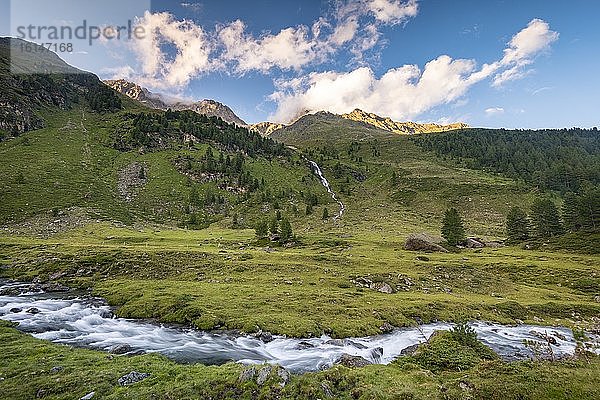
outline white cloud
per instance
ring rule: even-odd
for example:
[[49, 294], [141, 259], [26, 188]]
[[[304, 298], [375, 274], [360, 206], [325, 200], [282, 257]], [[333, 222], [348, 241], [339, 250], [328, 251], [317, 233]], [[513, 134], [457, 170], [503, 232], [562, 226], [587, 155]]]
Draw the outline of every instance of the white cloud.
[[499, 87], [506, 82], [524, 77], [531, 72], [525, 68], [531, 64], [537, 55], [549, 49], [550, 45], [559, 38], [559, 34], [551, 30], [548, 23], [540, 19], [533, 19], [528, 26], [515, 35], [508, 44], [508, 48], [504, 50], [504, 56], [498, 63], [503, 67], [510, 67], [495, 76], [493, 82], [493, 86]]
[[[146, 13], [138, 22], [148, 33], [145, 39], [133, 41], [132, 45], [140, 63], [139, 71], [132, 73], [127, 77], [155, 88], [176, 88], [185, 86], [190, 80], [210, 71], [216, 70], [239, 74], [256, 71], [266, 74], [273, 69], [299, 71], [309, 65], [322, 63], [332, 58], [339, 50], [346, 50], [352, 55], [355, 62], [361, 62], [364, 54], [375, 47], [381, 38], [380, 25], [396, 25], [418, 14], [418, 0], [336, 0], [334, 10], [329, 16], [318, 18], [311, 26], [299, 25], [282, 29], [274, 33], [268, 32], [257, 35], [248, 32], [245, 23], [239, 20], [219, 25], [209, 32], [190, 20], [178, 20], [168, 13]], [[183, 7], [198, 12], [202, 4], [190, 1], [179, 3]]]
[[347, 73], [329, 72], [309, 74], [305, 79], [296, 80], [290, 85], [279, 84], [277, 91], [270, 98], [278, 103], [278, 109], [272, 117], [277, 121], [286, 122], [305, 110], [311, 112], [325, 110], [336, 113], [346, 113], [358, 108], [401, 120], [415, 117], [436, 105], [452, 102], [465, 94], [469, 87], [488, 76], [477, 69], [473, 60], [454, 60], [448, 56], [441, 56], [427, 63], [422, 72], [417, 65], [407, 65], [387, 71], [379, 80], [369, 67], [362, 67]]
[[[301, 25], [297, 27], [284, 29], [276, 34], [265, 34], [257, 39], [245, 32], [246, 26], [240, 19], [220, 28], [218, 35], [219, 40], [225, 49], [221, 57], [224, 62], [233, 62], [237, 72], [244, 73], [253, 70], [267, 72], [274, 67], [298, 70], [302, 67], [317, 60], [321, 60], [327, 55], [329, 48], [326, 43], [319, 40], [318, 36], [322, 25], [319, 20], [314, 26], [312, 30], [305, 26]], [[343, 32], [338, 36], [344, 36]]]
[[246, 25], [241, 19], [217, 28], [220, 45], [224, 47], [222, 58], [225, 62], [233, 64], [236, 72], [242, 74], [254, 70], [266, 73], [273, 68], [297, 71], [310, 64], [324, 62], [343, 47], [348, 48], [356, 60], [362, 59], [363, 53], [373, 48], [379, 42], [381, 35], [378, 28], [380, 24], [397, 24], [417, 15], [418, 11], [417, 0], [402, 1], [398, 0], [352, 0], [338, 3], [334, 16], [335, 22], [331, 22], [322, 16], [311, 27], [300, 25], [283, 29], [276, 33], [266, 33], [256, 37], [246, 32]]
[[366, 0], [362, 2], [366, 5], [365, 6], [375, 17], [379, 21], [389, 24], [396, 24], [404, 21], [408, 18], [417, 16], [418, 11], [418, 4], [416, 0], [400, 1], [402, 0]]
[[504, 114], [505, 111], [504, 108], [500, 107], [493, 107], [485, 109], [485, 112], [487, 116], [494, 116]]
[[[177, 87], [186, 85], [194, 77], [211, 69], [216, 64], [209, 59], [213, 44], [202, 28], [188, 20], [178, 21], [169, 13], [154, 13], [147, 12], [137, 23], [144, 28], [146, 33], [145, 37], [131, 42], [141, 64], [141, 72], [137, 78], [138, 82], [153, 87]], [[162, 48], [166, 44], [171, 45], [175, 51], [174, 57], [169, 57], [167, 52]]]
[[493, 78], [493, 85], [523, 76], [526, 72], [521, 68], [532, 63], [537, 54], [547, 49], [551, 43], [558, 38], [558, 34], [550, 30], [547, 23], [537, 19], [532, 21], [510, 41], [502, 59], [478, 68], [475, 60], [463, 59], [454, 59], [444, 54], [426, 64], [422, 71], [417, 65], [407, 65], [388, 70], [378, 79], [369, 67], [361, 67], [348, 72], [334, 72], [312, 73], [305, 77], [295, 79], [290, 83], [276, 82], [276, 90], [270, 97], [277, 105], [277, 110], [271, 117], [278, 122], [288, 122], [300, 113], [324, 110], [336, 113], [345, 113], [357, 108], [394, 118], [398, 120], [411, 119], [439, 105], [453, 102], [459, 99], [475, 84], [489, 78]]
[[347, 0], [337, 2], [336, 16], [338, 20], [343, 20], [351, 16], [358, 17], [372, 17], [378, 22], [393, 25], [403, 22], [412, 17], [415, 17], [418, 13], [418, 0]]

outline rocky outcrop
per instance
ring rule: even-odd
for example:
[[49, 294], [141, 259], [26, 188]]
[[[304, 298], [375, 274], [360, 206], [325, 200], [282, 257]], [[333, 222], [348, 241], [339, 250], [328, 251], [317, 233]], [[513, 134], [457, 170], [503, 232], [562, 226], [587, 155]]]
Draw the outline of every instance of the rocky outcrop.
[[122, 79], [110, 80], [104, 81], [104, 83], [120, 93], [128, 97], [141, 103], [150, 108], [164, 110], [170, 109], [179, 111], [188, 110], [211, 117], [218, 117], [226, 122], [243, 127], [249, 126], [241, 119], [227, 106], [214, 100], [207, 99], [197, 102], [187, 102], [177, 99], [170, 99], [164, 96], [150, 92], [149, 90], [129, 81]]
[[384, 130], [399, 134], [415, 134], [424, 133], [443, 132], [453, 130], [469, 128], [469, 126], [463, 123], [456, 123], [447, 125], [443, 125], [432, 123], [421, 124], [413, 122], [398, 122], [386, 117], [381, 117], [375, 114], [365, 112], [359, 109], [356, 109], [350, 113], [341, 115], [342, 118], [364, 123], [378, 128]]
[[149, 373], [142, 373], [135, 371], [130, 372], [130, 373], [119, 378], [118, 383], [121, 386], [127, 386], [132, 385], [145, 379], [151, 376], [150, 375]]
[[259, 369], [256, 367], [251, 367], [243, 370], [239, 375], [238, 382], [242, 383], [251, 381], [255, 381], [257, 385], [262, 386], [266, 384], [267, 382], [272, 381], [282, 388], [287, 385], [291, 378], [290, 373], [283, 367], [275, 365], [267, 365]]
[[121, 79], [116, 80], [106, 80], [104, 83], [119, 93], [124, 95], [145, 105], [150, 108], [166, 110], [168, 107], [167, 103], [162, 100], [159, 96], [152, 93], [148, 90], [134, 83]]
[[133, 200], [141, 188], [143, 188], [147, 182], [147, 166], [144, 164], [134, 162], [119, 171], [118, 189], [119, 194], [127, 201], [129, 202]]
[[201, 101], [193, 103], [189, 103], [181, 102], [175, 103], [170, 106], [173, 110], [191, 110], [199, 114], [206, 115], [210, 117], [216, 117], [220, 118], [224, 121], [242, 127], [247, 127], [248, 125], [233, 112], [228, 106], [213, 100], [206, 99]]
[[406, 250], [412, 251], [435, 252], [442, 252], [447, 253], [448, 251], [443, 247], [435, 242], [432, 238], [427, 235], [421, 234], [413, 234], [408, 237], [405, 243], [404, 248]]
[[261, 122], [256, 124], [250, 125], [250, 130], [251, 130], [258, 133], [263, 136], [267, 137], [269, 136], [274, 132], [285, 127], [287, 125], [269, 122]]
[[359, 368], [367, 366], [372, 364], [370, 361], [360, 356], [355, 356], [347, 354], [343, 354], [335, 363], [341, 365], [351, 368]]

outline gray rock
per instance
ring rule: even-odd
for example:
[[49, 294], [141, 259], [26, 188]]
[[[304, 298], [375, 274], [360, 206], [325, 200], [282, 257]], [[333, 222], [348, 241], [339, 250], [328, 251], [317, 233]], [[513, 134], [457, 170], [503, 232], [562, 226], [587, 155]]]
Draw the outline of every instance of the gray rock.
[[386, 321], [379, 329], [384, 333], [389, 333], [393, 331], [395, 329], [393, 325], [392, 325]]
[[11, 308], [10, 311], [12, 313], [18, 313], [22, 312], [22, 309], [20, 308], [14, 307], [16, 308]]
[[271, 366], [267, 366], [263, 368], [258, 372], [257, 383], [260, 386], [264, 385], [273, 371], [273, 367]]
[[381, 347], [376, 347], [378, 348], [374, 348], [371, 352], [371, 356], [374, 360], [379, 361], [383, 355], [383, 348]]
[[25, 312], [32, 314], [39, 314], [41, 311], [38, 309], [34, 307], [30, 308]]
[[410, 356], [414, 355], [417, 350], [419, 346], [418, 344], [414, 344], [414, 345], [409, 346], [401, 350], [400, 355], [403, 356]]
[[332, 398], [334, 397], [334, 395], [331, 389], [327, 383], [323, 382], [322, 384], [321, 382], [321, 388], [325, 397]]
[[282, 388], [286, 386], [288, 383], [291, 377], [290, 373], [284, 368], [282, 367], [278, 367], [277, 371], [277, 375], [280, 381], [279, 384]]
[[344, 345], [349, 345], [356, 348], [361, 349], [367, 349], [368, 347], [360, 343], [347, 339], [346, 339], [343, 341]]
[[241, 372], [239, 378], [238, 377], [238, 382], [243, 383], [249, 381], [254, 380], [255, 377], [257, 372], [255, 367], [250, 367], [252, 368], [245, 369]]
[[63, 370], [65, 368], [61, 366], [56, 366], [54, 367], [49, 371], [52, 373], [57, 373]]
[[395, 292], [393, 289], [388, 283], [384, 282], [376, 282], [371, 285], [370, 288], [379, 292], [387, 294], [391, 294]]
[[343, 339], [331, 339], [327, 341], [326, 340], [325, 344], [342, 347], [346, 344], [345, 343]]
[[119, 344], [110, 349], [110, 353], [120, 355], [132, 352], [134, 350], [133, 349], [130, 345], [126, 344]]
[[444, 248], [438, 244], [433, 242], [430, 238], [425, 235], [410, 235], [407, 239], [404, 246], [405, 250], [413, 251], [436, 252], [442, 252], [446, 253], [449, 251]]
[[466, 247], [469, 248], [482, 248], [486, 246], [482, 239], [476, 238], [467, 238], [466, 243]]
[[255, 337], [264, 342], [264, 343], [268, 343], [272, 341], [273, 339], [273, 335], [269, 332], [263, 331], [261, 330], [255, 334]]
[[531, 335], [543, 340], [543, 341], [552, 345], [559, 345], [555, 337], [552, 336], [546, 333], [539, 332], [534, 330], [533, 330], [529, 332]]
[[135, 371], [130, 372], [130, 373], [119, 378], [118, 382], [120, 386], [128, 386], [134, 384], [143, 380], [149, 377], [151, 375], [148, 373], [142, 373]]
[[62, 285], [58, 283], [47, 283], [45, 284], [41, 284], [40, 287], [42, 291], [47, 292], [66, 292], [70, 291], [70, 288], [66, 286]]
[[308, 342], [304, 341], [303, 341], [299, 343], [298, 344], [296, 347], [297, 350], [303, 350], [316, 347], [314, 345]]
[[351, 368], [359, 368], [367, 366], [372, 364], [371, 362], [360, 356], [354, 356], [347, 354], [343, 354], [335, 363], [341, 365]]
[[93, 391], [80, 398], [80, 400], [90, 400], [95, 396], [95, 392]]

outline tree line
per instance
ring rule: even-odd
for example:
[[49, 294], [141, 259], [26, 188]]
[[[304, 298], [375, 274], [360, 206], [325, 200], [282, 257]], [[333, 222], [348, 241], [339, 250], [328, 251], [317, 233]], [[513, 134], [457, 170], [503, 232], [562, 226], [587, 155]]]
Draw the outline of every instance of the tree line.
[[533, 238], [543, 239], [561, 235], [565, 233], [582, 231], [587, 232], [600, 232], [600, 188], [589, 188], [578, 194], [570, 192], [565, 195], [561, 211], [550, 198], [539, 198], [534, 201], [529, 212], [517, 206], [513, 207], [509, 212], [506, 219], [506, 227], [508, 242], [517, 243]]
[[418, 145], [426, 150], [435, 152], [439, 157], [456, 160], [466, 167], [504, 174], [509, 177], [536, 186], [542, 190], [555, 190], [563, 193], [572, 192], [577, 193], [586, 187], [600, 185], [600, 134], [596, 127], [590, 130], [574, 128], [558, 130], [515, 130], [493, 129], [468, 129], [437, 134], [419, 135], [410, 138]]
[[282, 144], [261, 136], [257, 133], [224, 121], [218, 117], [210, 117], [187, 110], [183, 111], [174, 111], [168, 110], [164, 112], [152, 112], [128, 113], [123, 116], [122, 123], [115, 139], [116, 147], [123, 150], [131, 150], [139, 146], [158, 147], [164, 147], [166, 142], [177, 142], [182, 145], [186, 137], [191, 137], [200, 142], [214, 144], [227, 151], [241, 151], [251, 157], [262, 156], [269, 159], [280, 157], [291, 158], [291, 152]]

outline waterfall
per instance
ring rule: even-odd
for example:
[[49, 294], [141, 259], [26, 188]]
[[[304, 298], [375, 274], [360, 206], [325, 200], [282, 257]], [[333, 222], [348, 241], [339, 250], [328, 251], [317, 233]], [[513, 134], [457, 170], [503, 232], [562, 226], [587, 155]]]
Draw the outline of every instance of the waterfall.
[[346, 209], [344, 204], [338, 199], [336, 194], [333, 191], [328, 181], [323, 174], [321, 169], [317, 163], [313, 161], [308, 160], [314, 172], [318, 177], [322, 185], [326, 188], [327, 192], [331, 195], [332, 199], [339, 204], [339, 211], [334, 218], [334, 221], [342, 217]]

